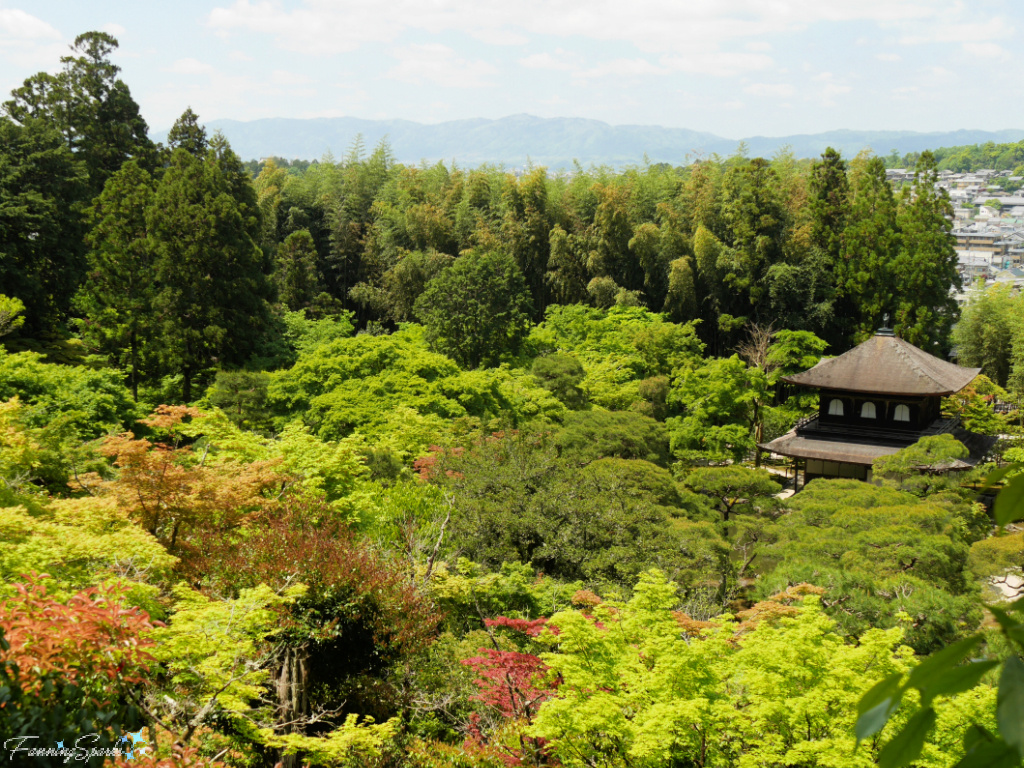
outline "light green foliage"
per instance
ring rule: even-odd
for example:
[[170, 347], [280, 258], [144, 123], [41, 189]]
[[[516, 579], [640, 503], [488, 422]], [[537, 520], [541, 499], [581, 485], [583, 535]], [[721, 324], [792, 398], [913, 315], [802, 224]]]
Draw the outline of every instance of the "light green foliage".
[[369, 502], [362, 521], [362, 530], [372, 539], [405, 552], [418, 562], [426, 562], [431, 554], [450, 506], [441, 487], [428, 483], [405, 481], [385, 486], [378, 484], [370, 488]]
[[175, 600], [170, 623], [165, 627], [156, 629], [150, 634], [157, 644], [151, 653], [167, 668], [167, 688], [152, 704], [160, 709], [169, 708], [169, 714], [182, 725], [189, 738], [198, 726], [224, 716], [243, 733], [253, 734], [253, 722], [272, 719], [273, 713], [265, 687], [274, 659], [272, 641], [275, 634], [281, 631], [282, 610], [305, 592], [303, 586], [294, 586], [281, 595], [264, 585], [241, 590], [235, 599], [212, 599], [181, 584], [174, 589]]
[[1001, 386], [1007, 385], [1012, 369], [1016, 371], [1019, 366], [1014, 356], [1015, 345], [1019, 347], [1019, 338], [1024, 330], [1024, 301], [1013, 294], [1012, 286], [1008, 283], [995, 285], [970, 293], [971, 298], [962, 308], [960, 318], [953, 330], [953, 342], [957, 348], [959, 364], [971, 367], [981, 367], [983, 374]]
[[[275, 374], [269, 389], [270, 402], [286, 413], [300, 412], [322, 438], [337, 439], [357, 431], [369, 436], [381, 437], [402, 432], [404, 424], [396, 409], [407, 408], [436, 424], [436, 419], [453, 420], [471, 416], [484, 422], [505, 418], [514, 422], [532, 419], [559, 419], [566, 408], [527, 373], [503, 368], [464, 372], [449, 358], [427, 351], [421, 327], [412, 326], [387, 336], [362, 335], [349, 339], [339, 339], [303, 354], [292, 369]], [[410, 437], [395, 437], [396, 450], [418, 454], [429, 440], [422, 439], [423, 430], [414, 422], [410, 424]]]
[[426, 585], [430, 595], [444, 612], [446, 625], [453, 631], [462, 632], [479, 627], [481, 619], [497, 616], [532, 619], [551, 614], [568, 607], [573, 594], [582, 587], [581, 582], [564, 582], [546, 575], [539, 576], [528, 564], [506, 562], [492, 570], [461, 556], [453, 566], [442, 563], [435, 569]]
[[167, 573], [176, 561], [150, 534], [136, 525], [111, 500], [91, 498], [48, 500], [25, 506], [10, 506], [0, 497], [0, 578], [10, 582], [32, 572], [49, 574], [61, 590], [75, 591], [108, 578], [125, 577], [135, 580], [155, 581]]
[[353, 335], [352, 312], [343, 312], [338, 315], [316, 319], [309, 318], [306, 312], [296, 312], [284, 313], [285, 339], [298, 355], [306, 354], [320, 346], [338, 339], [348, 338]]
[[583, 366], [585, 373], [581, 386], [593, 404], [613, 410], [625, 410], [641, 399], [639, 384], [640, 380], [662, 375], [670, 376], [697, 365], [703, 353], [703, 346], [697, 337], [693, 323], [681, 325], [668, 322], [661, 316], [643, 308], [617, 307], [607, 311], [574, 305], [549, 307], [545, 322], [534, 328], [529, 340], [536, 348], [574, 355]]
[[[1024, 625], [1020, 620], [1022, 607], [1019, 601], [1004, 607], [988, 606], [999, 628], [989, 640], [990, 647], [1003, 658], [971, 658], [986, 639], [982, 634], [972, 635], [934, 653], [923, 661], [906, 680], [897, 674], [886, 678], [864, 696], [858, 707], [860, 716], [856, 725], [857, 738], [866, 738], [878, 732], [894, 717], [905, 717], [911, 713], [902, 705], [907, 702], [916, 709], [892, 743], [900, 748], [890, 748], [881, 761], [883, 768], [900, 768], [917, 763], [922, 733], [927, 734], [938, 721], [936, 701], [952, 693], [967, 692], [976, 699], [988, 699], [992, 688], [982, 680], [994, 678], [998, 666], [998, 688], [994, 718], [991, 705], [964, 713], [959, 720], [971, 726], [962, 739], [962, 749], [967, 753], [957, 768], [1015, 768], [1024, 760], [1024, 663], [1020, 658], [1024, 645]], [[1000, 526], [1024, 518], [1024, 508], [1018, 503], [1024, 486], [1019, 475], [1009, 481], [997, 496], [995, 515]], [[1011, 467], [991, 473], [989, 483], [1005, 477]]]
[[741, 460], [753, 450], [755, 443], [753, 435], [755, 404], [764, 398], [768, 385], [767, 376], [760, 369], [748, 367], [736, 354], [727, 359], [710, 359], [698, 368], [686, 372], [675, 380], [668, 402], [684, 410], [684, 415], [667, 419], [673, 453], [684, 462], [704, 460], [720, 461], [730, 458]]
[[[0, 450], [0, 482], [23, 487], [29, 483], [39, 483], [50, 491], [65, 492], [72, 476], [101, 468], [93, 446], [88, 442], [108, 432], [120, 432], [134, 419], [136, 411], [121, 374], [111, 370], [43, 363], [41, 356], [31, 352], [7, 354], [0, 347], [0, 429], [17, 435], [18, 450]], [[0, 433], [0, 445], [5, 437]]]
[[[767, 603], [765, 617], [751, 628], [723, 618], [703, 632], [682, 630], [674, 612], [675, 587], [657, 572], [644, 573], [629, 604], [604, 603], [584, 613], [564, 610], [551, 618], [559, 633], [542, 636], [553, 649], [541, 657], [561, 682], [551, 699], [543, 704], [528, 733], [547, 739], [553, 754], [567, 766], [672, 766], [681, 764], [755, 766], [873, 766], [880, 741], [854, 754], [858, 698], [886, 674], [905, 674], [912, 666], [910, 650], [900, 646], [901, 630], [869, 630], [854, 645], [842, 639], [812, 597], [798, 607]], [[949, 731], [936, 735], [943, 747], [964, 731], [963, 714], [981, 714], [993, 699], [979, 701], [952, 700], [939, 707]], [[930, 749], [931, 766], [952, 766], [957, 753]]]
[[1024, 532], [998, 534], [976, 542], [971, 547], [968, 559], [968, 566], [972, 574], [979, 579], [987, 579], [991, 577], [999, 577], [1009, 574], [1020, 574], [1024, 564]]
[[769, 371], [769, 382], [775, 386], [781, 376], [788, 376], [807, 370], [817, 364], [828, 346], [827, 342], [806, 331], [781, 330], [774, 333], [766, 357], [766, 367]]
[[960, 418], [963, 425], [966, 429], [977, 434], [997, 436], [1013, 431], [1013, 423], [1020, 414], [1004, 414], [996, 413], [993, 407], [993, 399], [1006, 403], [1017, 400], [1016, 396], [996, 384], [984, 375], [980, 374], [966, 387], [941, 401], [943, 412], [952, 414]]
[[750, 514], [768, 511], [773, 512], [778, 508], [772, 497], [781, 490], [781, 485], [775, 481], [767, 471], [751, 469], [740, 466], [697, 468], [686, 476], [683, 482], [686, 487], [713, 500], [714, 506], [720, 514], [723, 522], [727, 525], [733, 515]]
[[365, 502], [362, 486], [366, 473], [361, 456], [362, 441], [358, 436], [338, 441], [321, 440], [311, 434], [309, 428], [298, 422], [287, 423], [277, 437], [265, 437], [241, 429], [221, 411], [213, 411], [180, 426], [179, 431], [190, 438], [202, 438], [203, 448], [210, 448], [204, 462], [210, 466], [262, 461], [277, 463], [285, 476], [290, 490], [309, 500], [322, 499], [337, 510], [354, 516]]
[[19, 299], [10, 297], [0, 294], [0, 337], [9, 334], [21, 327], [24, 323], [25, 319], [22, 313], [24, 312], [25, 306]]
[[85, 440], [97, 437], [111, 430], [121, 430], [135, 418], [135, 407], [121, 375], [113, 370], [50, 364], [44, 362], [41, 355], [31, 352], [7, 354], [0, 348], [0, 402], [17, 396], [25, 406], [24, 420], [31, 426], [48, 428], [52, 431], [63, 430], [76, 440]]
[[269, 728], [261, 729], [258, 740], [267, 746], [282, 749], [285, 755], [301, 754], [302, 759], [317, 765], [333, 768], [361, 768], [382, 755], [397, 733], [400, 721], [396, 718], [377, 725], [369, 718], [360, 723], [358, 715], [353, 714], [346, 717], [343, 723], [323, 736], [308, 736], [300, 734], [279, 734]]

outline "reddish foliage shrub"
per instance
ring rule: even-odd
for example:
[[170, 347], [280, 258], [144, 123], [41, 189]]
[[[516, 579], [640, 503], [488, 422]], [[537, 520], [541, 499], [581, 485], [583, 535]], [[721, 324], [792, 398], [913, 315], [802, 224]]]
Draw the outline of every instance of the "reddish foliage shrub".
[[465, 659], [462, 663], [472, 668], [479, 676], [476, 682], [479, 692], [474, 698], [494, 708], [505, 718], [517, 718], [534, 714], [542, 702], [549, 698], [554, 688], [542, 683], [543, 675], [547, 668], [537, 656], [531, 654], [490, 649], [480, 649], [483, 655]]
[[227, 595], [263, 583], [277, 589], [302, 582], [309, 590], [291, 606], [282, 638], [292, 647], [303, 649], [311, 687], [319, 703], [382, 720], [397, 713], [399, 691], [383, 680], [391, 664], [427, 646], [434, 638], [440, 615], [412, 581], [406, 565], [374, 551], [366, 540], [357, 538], [343, 522], [335, 520], [329, 507], [289, 501], [285, 515], [248, 527], [236, 541], [211, 540], [203, 556], [190, 562], [188, 574], [210, 591]]
[[223, 467], [209, 467], [187, 446], [180, 446], [174, 431], [184, 419], [201, 415], [198, 410], [181, 406], [160, 406], [152, 417], [142, 421], [146, 425], [168, 431], [170, 443], [138, 439], [130, 432], [106, 438], [101, 449], [119, 469], [118, 478], [99, 486], [99, 492], [115, 498], [120, 506], [175, 554], [187, 559], [201, 545], [196, 539], [213, 532], [226, 533], [273, 506], [265, 492], [280, 484], [282, 477], [274, 462], [255, 462], [233, 466], [230, 471]]
[[547, 623], [547, 619], [543, 617], [535, 620], [519, 619], [513, 619], [508, 617], [500, 616], [494, 619], [484, 619], [485, 625], [489, 627], [502, 627], [511, 629], [522, 633], [530, 637], [537, 637], [546, 627]]
[[36, 576], [14, 586], [16, 595], [0, 600], [0, 629], [10, 649], [0, 652], [0, 662], [17, 664], [17, 682], [25, 693], [39, 693], [45, 678], [54, 674], [78, 686], [90, 682], [130, 685], [141, 683], [153, 659], [144, 649], [154, 643], [141, 635], [153, 627], [147, 614], [138, 608], [124, 608], [122, 592], [118, 586], [93, 587], [75, 594], [65, 603], [48, 597], [45, 584]]

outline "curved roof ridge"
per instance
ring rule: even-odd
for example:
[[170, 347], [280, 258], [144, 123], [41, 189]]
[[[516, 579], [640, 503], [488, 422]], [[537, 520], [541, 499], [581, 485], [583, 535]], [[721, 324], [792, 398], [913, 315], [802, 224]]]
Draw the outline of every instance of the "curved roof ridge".
[[843, 354], [820, 362], [809, 370], [781, 379], [788, 383], [826, 389], [901, 396], [948, 395], [963, 389], [980, 372], [980, 368], [965, 368], [932, 355], [905, 340], [886, 335], [876, 335]]

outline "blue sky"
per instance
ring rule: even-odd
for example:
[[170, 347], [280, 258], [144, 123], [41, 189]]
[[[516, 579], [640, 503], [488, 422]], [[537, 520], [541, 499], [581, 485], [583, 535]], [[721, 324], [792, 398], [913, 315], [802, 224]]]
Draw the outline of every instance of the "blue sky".
[[54, 68], [76, 34], [95, 28], [112, 32], [122, 44], [115, 59], [152, 129], [165, 129], [189, 105], [204, 119], [341, 116], [406, 119], [424, 122], [515, 114], [594, 118], [614, 124], [653, 124], [707, 131], [729, 138], [811, 133], [840, 128], [910, 130], [1024, 128], [1024, 44], [1024, 3], [1007, 0], [517, 0], [400, 0], [374, 3], [339, 0], [183, 0], [162, 4], [116, 0], [0, 0], [0, 90], [6, 93], [35, 71]]

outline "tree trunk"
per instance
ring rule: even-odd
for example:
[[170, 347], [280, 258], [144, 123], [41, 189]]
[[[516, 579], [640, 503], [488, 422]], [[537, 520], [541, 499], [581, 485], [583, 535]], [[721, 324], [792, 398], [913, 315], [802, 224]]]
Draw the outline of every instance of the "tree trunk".
[[[308, 655], [304, 647], [297, 648], [288, 646], [284, 649], [276, 686], [277, 702], [277, 720], [280, 725], [279, 730], [284, 733], [303, 732], [303, 727], [297, 722], [309, 716], [308, 687]], [[285, 756], [281, 755], [281, 768], [301, 768], [301, 758], [296, 755]]]
[[187, 406], [191, 400], [192, 388], [192, 372], [190, 367], [185, 367], [183, 371], [183, 401]]

